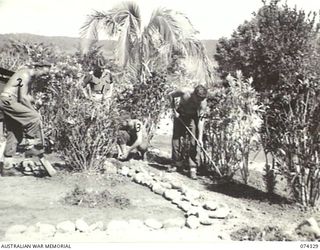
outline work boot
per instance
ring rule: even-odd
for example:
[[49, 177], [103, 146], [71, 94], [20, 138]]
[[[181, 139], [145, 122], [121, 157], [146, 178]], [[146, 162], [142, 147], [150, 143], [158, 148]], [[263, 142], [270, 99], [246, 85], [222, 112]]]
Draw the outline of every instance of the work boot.
[[172, 163], [172, 165], [168, 168], [168, 172], [178, 172], [182, 171], [182, 170], [184, 166], [184, 162], [182, 159], [181, 161], [177, 161]]
[[23, 138], [23, 139], [19, 145], [21, 146], [30, 147], [36, 145], [41, 145], [42, 143], [43, 142], [39, 139], [33, 139], [27, 138]]
[[29, 148], [26, 152], [25, 150], [25, 157], [31, 157], [36, 156], [41, 157], [44, 153], [44, 149], [42, 148], [37, 148], [33, 146], [34, 147]]

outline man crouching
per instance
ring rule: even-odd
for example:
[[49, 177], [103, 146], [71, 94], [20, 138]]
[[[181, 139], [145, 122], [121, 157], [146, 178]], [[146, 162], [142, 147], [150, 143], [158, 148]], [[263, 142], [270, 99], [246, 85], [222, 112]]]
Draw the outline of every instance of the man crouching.
[[148, 146], [148, 139], [147, 135], [146, 130], [142, 122], [137, 119], [132, 119], [130, 114], [127, 113], [122, 115], [121, 119], [123, 121], [118, 132], [117, 145], [118, 143], [118, 158], [121, 160], [126, 160], [131, 152], [136, 149], [141, 154], [141, 158], [144, 159], [144, 155], [147, 150]]

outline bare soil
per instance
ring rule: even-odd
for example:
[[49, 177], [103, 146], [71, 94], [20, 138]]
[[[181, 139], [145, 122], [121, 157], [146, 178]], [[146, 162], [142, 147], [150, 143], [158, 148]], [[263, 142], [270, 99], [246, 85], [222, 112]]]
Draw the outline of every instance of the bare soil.
[[[94, 174], [90, 173], [72, 174], [62, 170], [54, 177], [37, 178], [32, 176], [16, 177], [0, 177], [0, 240], [4, 240], [4, 235], [8, 227], [17, 224], [32, 225], [38, 222], [54, 224], [67, 220], [74, 221], [80, 217], [90, 224], [101, 220], [106, 224], [114, 219], [128, 220], [133, 219], [143, 220], [153, 218], [162, 221], [173, 218], [184, 218], [184, 213], [178, 208], [162, 197], [151, 192], [149, 188], [134, 183], [129, 178], [116, 174]], [[238, 181], [226, 184], [219, 184], [204, 176], [196, 180], [192, 180], [182, 173], [169, 173], [173, 177], [190, 187], [201, 192], [203, 196], [228, 206], [233, 214], [227, 219], [217, 219], [213, 226], [203, 226], [196, 230], [183, 231], [182, 229], [176, 229], [177, 236], [182, 234], [186, 236], [178, 238], [183, 242], [189, 234], [196, 234], [200, 232], [202, 236], [194, 239], [211, 241], [219, 238], [212, 235], [228, 235], [231, 240], [261, 240], [263, 235], [270, 235], [263, 239], [276, 240], [302, 240], [309, 239], [294, 233], [294, 228], [305, 219], [313, 216], [319, 223], [320, 214], [313, 210], [307, 211], [288, 199], [290, 197], [281, 180], [278, 190], [278, 194], [270, 197], [265, 193], [262, 179], [261, 162], [255, 160], [251, 166], [249, 184], [245, 185]], [[148, 163], [147, 170], [157, 175], [166, 174], [166, 162], [153, 161]], [[164, 134], [155, 138], [155, 146], [167, 154], [170, 150], [170, 138]], [[175, 238], [164, 231], [161, 237], [157, 237], [158, 240], [169, 241]]]

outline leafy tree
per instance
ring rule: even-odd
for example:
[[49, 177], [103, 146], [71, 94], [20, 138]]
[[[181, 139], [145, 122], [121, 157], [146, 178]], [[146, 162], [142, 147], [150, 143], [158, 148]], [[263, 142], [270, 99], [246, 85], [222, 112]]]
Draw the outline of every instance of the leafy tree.
[[[267, 107], [264, 116], [264, 122], [261, 136], [265, 154], [269, 154], [273, 157], [272, 166], [269, 165], [267, 156], [267, 169], [285, 175], [292, 188], [294, 197], [304, 205], [314, 205], [319, 196], [319, 176], [318, 172], [319, 152], [319, 116], [317, 112], [319, 108], [319, 89], [320, 71], [318, 66], [320, 61], [319, 52], [319, 24], [316, 20], [316, 13], [305, 13], [305, 11], [290, 7], [286, 4], [280, 5], [280, 0], [272, 0], [268, 3], [263, 0], [263, 5], [254, 15], [252, 19], [239, 26], [230, 39], [220, 39], [215, 58], [218, 63], [218, 70], [223, 78], [229, 73], [233, 73], [239, 69], [243, 71], [245, 77], [253, 76], [253, 85], [260, 93], [260, 99]], [[273, 182], [275, 178], [266, 178]], [[269, 190], [274, 189], [268, 183]]]
[[309, 65], [304, 63], [314, 51], [314, 42], [319, 30], [319, 26], [316, 27], [316, 13], [311, 13], [307, 14], [302, 10], [291, 8], [285, 3], [281, 8], [279, 5], [280, 0], [271, 0], [269, 4], [263, 1], [263, 5], [254, 16], [251, 21], [247, 21], [240, 25], [232, 35], [231, 39], [221, 38], [217, 46], [217, 53], [214, 57], [218, 63], [218, 70], [223, 77], [238, 70], [242, 71], [245, 77], [253, 77], [253, 83], [256, 89], [260, 91], [267, 90], [273, 90], [284, 85], [293, 84], [297, 84], [296, 80], [300, 75], [305, 75]]

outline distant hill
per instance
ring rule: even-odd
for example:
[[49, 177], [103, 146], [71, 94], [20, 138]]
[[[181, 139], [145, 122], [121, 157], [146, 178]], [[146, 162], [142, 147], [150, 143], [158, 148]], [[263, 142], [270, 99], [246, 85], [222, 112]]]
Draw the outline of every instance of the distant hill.
[[[23, 33], [19, 33], [17, 34], [0, 34], [0, 48], [2, 47], [11, 40], [16, 40], [25, 41], [33, 43], [43, 43], [47, 45], [51, 45], [56, 46], [61, 50], [71, 54], [76, 52], [79, 50], [80, 46], [80, 39], [78, 38], [73, 37], [55, 36], [45, 36]], [[103, 45], [103, 49], [106, 54], [107, 55], [111, 55], [114, 47], [115, 42], [111, 40], [105, 40], [103, 41], [99, 41], [99, 44]]]
[[[73, 53], [79, 50], [80, 43], [80, 39], [75, 37], [53, 36], [43, 36], [25, 33], [20, 33], [16, 34], [0, 34], [0, 49], [7, 43], [11, 40], [15, 40], [26, 41], [34, 43], [43, 43], [48, 45], [52, 45], [56, 46], [63, 51], [67, 53]], [[204, 45], [207, 51], [209, 57], [211, 60], [216, 52], [216, 48], [217, 40], [203, 40]], [[103, 46], [103, 50], [106, 55], [112, 55], [113, 51], [115, 47], [115, 41], [109, 40], [103, 40], [98, 42]]]

